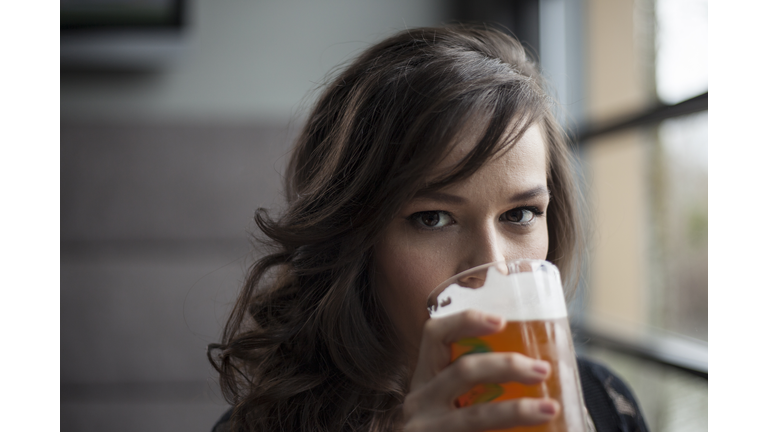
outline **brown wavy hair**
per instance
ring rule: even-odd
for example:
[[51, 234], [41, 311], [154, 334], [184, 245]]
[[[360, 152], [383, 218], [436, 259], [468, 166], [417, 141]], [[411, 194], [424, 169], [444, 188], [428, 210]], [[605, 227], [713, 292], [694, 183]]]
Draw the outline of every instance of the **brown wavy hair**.
[[[286, 174], [287, 209], [276, 219], [260, 208], [254, 219], [271, 252], [253, 264], [225, 328], [221, 344], [210, 345], [208, 358], [218, 372], [223, 395], [233, 405], [232, 430], [243, 431], [392, 431], [398, 426], [400, 406], [408, 389], [409, 374], [392, 326], [371, 285], [371, 250], [382, 232], [404, 203], [422, 189], [437, 189], [470, 176], [491, 158], [510, 148], [532, 123], [541, 125], [547, 145], [548, 181], [551, 197], [547, 219], [549, 238], [548, 258], [568, 276], [578, 269], [577, 252], [581, 245], [577, 192], [572, 174], [570, 153], [556, 121], [539, 72], [517, 40], [497, 30], [457, 25], [415, 29], [400, 32], [365, 51], [326, 85], [295, 145]], [[439, 179], [427, 184], [426, 177], [467, 130], [482, 129], [474, 149]]]

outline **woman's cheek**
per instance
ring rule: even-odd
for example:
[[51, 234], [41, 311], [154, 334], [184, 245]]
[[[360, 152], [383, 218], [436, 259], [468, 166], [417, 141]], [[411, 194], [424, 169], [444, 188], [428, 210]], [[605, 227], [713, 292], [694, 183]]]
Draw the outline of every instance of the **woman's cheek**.
[[443, 244], [436, 237], [424, 239], [417, 236], [386, 236], [374, 251], [374, 262], [376, 270], [375, 287], [386, 311], [392, 321], [402, 341], [412, 349], [417, 348], [420, 342], [421, 330], [428, 317], [426, 303], [429, 293], [441, 282], [452, 275], [450, 268], [450, 258], [444, 254], [450, 249], [449, 244]]
[[524, 245], [517, 254], [515, 258], [546, 259], [548, 251], [548, 239], [547, 230], [545, 229], [538, 232], [527, 242]]
[[549, 244], [548, 228], [546, 222], [546, 220], [542, 220], [537, 233], [534, 249], [530, 254], [530, 257], [544, 260], [547, 257]]

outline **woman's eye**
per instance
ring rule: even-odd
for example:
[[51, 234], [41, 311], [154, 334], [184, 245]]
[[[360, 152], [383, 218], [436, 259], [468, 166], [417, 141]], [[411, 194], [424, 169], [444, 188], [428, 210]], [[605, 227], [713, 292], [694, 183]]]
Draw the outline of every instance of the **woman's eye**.
[[437, 229], [449, 225], [452, 221], [452, 219], [448, 213], [444, 211], [427, 211], [423, 212], [418, 212], [413, 214], [411, 218], [418, 226], [430, 229]]
[[530, 224], [534, 220], [536, 216], [543, 214], [536, 209], [530, 208], [517, 208], [506, 212], [502, 216], [502, 220], [508, 222], [524, 225]]

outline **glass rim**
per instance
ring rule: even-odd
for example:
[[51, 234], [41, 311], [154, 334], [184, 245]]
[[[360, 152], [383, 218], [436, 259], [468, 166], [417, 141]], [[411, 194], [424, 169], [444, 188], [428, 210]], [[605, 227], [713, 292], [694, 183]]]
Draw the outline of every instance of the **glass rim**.
[[507, 270], [511, 269], [509, 264], [522, 263], [541, 264], [556, 267], [553, 263], [547, 260], [528, 258], [518, 258], [514, 259], [510, 259], [500, 260], [479, 265], [458, 273], [448, 278], [442, 282], [430, 292], [427, 298], [427, 307], [429, 308], [433, 297], [441, 292], [457, 279], [482, 270], [502, 264], [506, 266]]

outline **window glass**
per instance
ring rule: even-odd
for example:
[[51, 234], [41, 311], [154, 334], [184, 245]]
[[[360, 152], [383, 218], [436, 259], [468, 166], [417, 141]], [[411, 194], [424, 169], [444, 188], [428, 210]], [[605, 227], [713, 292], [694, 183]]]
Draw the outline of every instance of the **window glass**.
[[693, 115], [665, 120], [658, 127], [658, 142], [651, 167], [651, 210], [649, 215], [652, 229], [651, 254], [651, 271], [660, 276], [655, 279], [656, 304], [655, 317], [656, 324], [665, 329], [702, 340], [707, 340], [707, 322], [708, 280], [707, 265], [708, 237], [707, 196], [708, 188], [707, 125], [708, 115], [706, 111]]
[[707, 60], [708, 40], [707, 35], [708, 29], [707, 0], [656, 0], [656, 84], [658, 97], [663, 103], [674, 104], [706, 92], [708, 87], [708, 77]]

